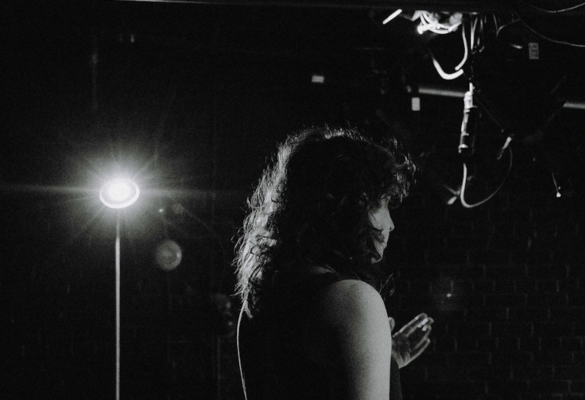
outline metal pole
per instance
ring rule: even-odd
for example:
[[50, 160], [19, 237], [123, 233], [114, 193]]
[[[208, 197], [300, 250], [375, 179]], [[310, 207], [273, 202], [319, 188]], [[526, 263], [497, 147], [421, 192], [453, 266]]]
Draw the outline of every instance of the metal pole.
[[[420, 95], [438, 96], [442, 97], [463, 98], [465, 94], [465, 90], [461, 88], [437, 85], [430, 85], [420, 84], [418, 90]], [[585, 110], [585, 101], [577, 100], [569, 100], [564, 103], [563, 108], [581, 110]]]
[[116, 218], [116, 230], [115, 253], [115, 266], [116, 304], [116, 400], [120, 400], [120, 286], [120, 236], [120, 214], [118, 211]]

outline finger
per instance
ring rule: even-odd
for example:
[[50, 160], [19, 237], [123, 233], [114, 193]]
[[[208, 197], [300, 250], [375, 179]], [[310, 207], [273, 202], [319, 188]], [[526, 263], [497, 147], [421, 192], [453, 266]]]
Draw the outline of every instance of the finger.
[[418, 324], [419, 324], [426, 318], [427, 318], [426, 314], [422, 313], [421, 313], [409, 322], [403, 326], [402, 331], [411, 331], [416, 329]]
[[[416, 349], [427, 341], [432, 329], [429, 325], [427, 330], [423, 332], [421, 336], [415, 339], [411, 338], [409, 338], [413, 349]], [[415, 335], [415, 337], [417, 336], [419, 335]]]
[[425, 316], [425, 317], [419, 320], [420, 321], [418, 325], [420, 326], [425, 325], [430, 325], [434, 323], [434, 319], [428, 316]]
[[424, 319], [427, 318], [428, 318], [428, 316], [425, 312], [419, 314], [413, 319], [413, 323], [415, 321], [419, 321]]
[[428, 317], [424, 319], [419, 323], [418, 328], [422, 329], [424, 331], [430, 328], [430, 327], [434, 322], [434, 320], [432, 318]]
[[389, 317], [389, 321], [390, 329], [391, 333], [394, 329], [396, 324], [395, 320], [391, 317]]
[[400, 332], [404, 333], [407, 337], [408, 336], [414, 332], [423, 321], [425, 321], [424, 324], [428, 323], [424, 320], [429, 318], [427, 316], [425, 313], [421, 313], [403, 327], [401, 328]]
[[427, 340], [432, 332], [432, 329], [429, 325], [426, 330], [420, 329], [418, 329], [409, 336], [408, 335], [407, 339], [413, 348], [420, 346], [422, 342], [423, 343]]
[[412, 349], [410, 361], [412, 361], [419, 357], [427, 348], [430, 345], [431, 341], [430, 339], [426, 339], [425, 341], [420, 344], [421, 345], [417, 347], [413, 349]]
[[428, 334], [432, 328], [432, 325], [434, 321], [432, 319], [428, 319], [426, 322], [419, 324], [418, 329], [416, 332], [417, 335], [425, 335], [425, 337], [429, 335]]

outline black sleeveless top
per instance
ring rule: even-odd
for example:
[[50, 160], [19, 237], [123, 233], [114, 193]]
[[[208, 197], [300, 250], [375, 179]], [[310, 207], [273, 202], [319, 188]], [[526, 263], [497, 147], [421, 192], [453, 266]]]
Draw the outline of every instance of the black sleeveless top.
[[[271, 302], [274, 306], [250, 319], [245, 312], [241, 312], [238, 325], [238, 349], [243, 389], [247, 400], [323, 400], [329, 398], [329, 379], [327, 370], [313, 361], [307, 353], [303, 343], [303, 333], [305, 324], [309, 321], [316, 296], [333, 283], [345, 279], [333, 273], [325, 273], [308, 277], [286, 287], [279, 294], [278, 298]], [[396, 362], [392, 357], [390, 379], [390, 400], [402, 400], [401, 392], [399, 370]]]

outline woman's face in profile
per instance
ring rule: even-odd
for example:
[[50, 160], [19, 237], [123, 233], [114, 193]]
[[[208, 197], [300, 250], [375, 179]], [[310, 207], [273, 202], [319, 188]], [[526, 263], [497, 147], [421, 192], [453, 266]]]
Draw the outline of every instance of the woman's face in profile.
[[387, 245], [389, 234], [394, 228], [394, 224], [391, 218], [388, 203], [388, 198], [384, 197], [380, 202], [380, 206], [373, 209], [370, 213], [370, 222], [374, 228], [379, 229], [383, 238], [380, 242], [376, 241], [375, 244], [376, 250], [378, 254], [377, 258], [372, 261], [377, 262], [381, 260], [383, 256], [383, 253]]

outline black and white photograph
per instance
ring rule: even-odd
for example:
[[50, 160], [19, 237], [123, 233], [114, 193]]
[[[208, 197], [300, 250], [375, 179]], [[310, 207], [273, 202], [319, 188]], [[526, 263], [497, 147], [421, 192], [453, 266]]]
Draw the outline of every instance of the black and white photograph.
[[95, 0], [7, 2], [0, 16], [0, 305], [2, 325], [0, 400], [585, 400], [585, 1], [579, 0]]

